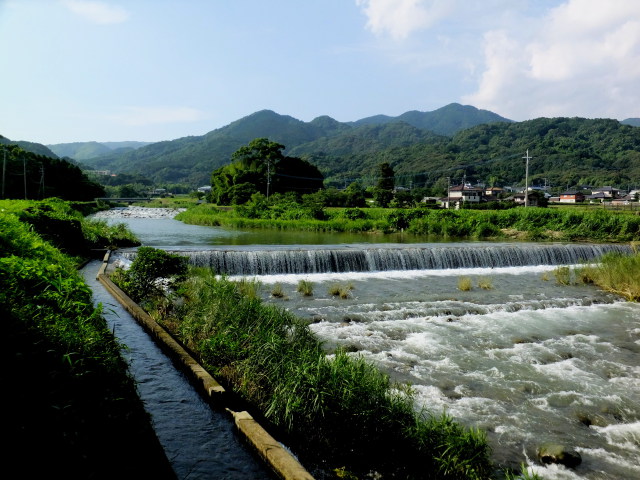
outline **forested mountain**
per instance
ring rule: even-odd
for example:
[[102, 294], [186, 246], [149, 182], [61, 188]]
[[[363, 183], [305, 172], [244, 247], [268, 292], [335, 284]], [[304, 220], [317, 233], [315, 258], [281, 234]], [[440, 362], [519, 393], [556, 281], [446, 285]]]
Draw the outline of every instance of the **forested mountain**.
[[389, 117], [377, 124], [368, 120], [350, 123], [339, 122], [327, 116], [321, 116], [307, 123], [286, 115], [281, 115], [269, 110], [263, 110], [242, 118], [226, 126], [201, 136], [187, 137], [171, 141], [155, 143], [124, 153], [113, 153], [83, 161], [94, 168], [144, 175], [158, 182], [186, 182], [195, 186], [208, 184], [211, 171], [228, 163], [232, 153], [255, 138], [265, 138], [286, 145], [286, 155], [308, 153], [312, 150], [302, 146], [317, 141], [322, 147], [332, 143], [331, 139], [336, 139], [336, 145], [342, 144], [342, 149], [350, 153], [366, 146], [367, 151], [377, 151], [385, 148], [406, 146], [410, 144], [433, 141], [437, 136], [421, 127], [410, 126], [404, 119], [417, 123], [447, 126], [449, 130], [460, 130], [456, 125], [476, 125], [485, 121], [508, 121], [502, 117], [470, 107], [453, 104], [433, 112], [409, 112], [397, 118]]
[[439, 179], [450, 177], [453, 184], [460, 183], [463, 179], [500, 185], [524, 184], [526, 162], [523, 158], [527, 149], [532, 158], [529, 164], [530, 184], [548, 184], [563, 188], [579, 185], [609, 185], [626, 186], [640, 184], [640, 128], [620, 124], [617, 120], [572, 118], [541, 118], [524, 122], [481, 125], [459, 132], [450, 139], [428, 143], [418, 143], [407, 147], [391, 148], [372, 153], [346, 155], [312, 154], [309, 160], [320, 168], [329, 182], [339, 185], [374, 174], [377, 165], [388, 161], [395, 170], [398, 185], [429, 186]]
[[113, 142], [98, 142], [93, 141], [89, 142], [80, 142], [52, 144], [46, 146], [59, 157], [67, 157], [79, 161], [90, 159], [113, 153], [119, 154], [139, 148], [150, 144], [150, 142], [137, 142], [133, 141]]
[[24, 150], [35, 154], [44, 156], [52, 158], [58, 158], [58, 156], [46, 146], [42, 144], [28, 141], [13, 141], [7, 138], [0, 135], [0, 144], [9, 145], [17, 145]]
[[629, 125], [637, 127], [640, 127], [640, 118], [629, 118], [622, 121], [620, 122], [623, 124]]
[[481, 124], [486, 124], [498, 122], [510, 122], [512, 121], [487, 110], [481, 110], [471, 106], [465, 106], [455, 103], [453, 103], [430, 112], [410, 111], [396, 117], [392, 117], [381, 115], [365, 118], [352, 123], [355, 125], [377, 125], [395, 122], [404, 122], [417, 128], [427, 130], [440, 135], [451, 136], [461, 130]]
[[[456, 184], [463, 179], [500, 185], [523, 184], [525, 163], [522, 158], [528, 149], [532, 158], [529, 172], [531, 181], [567, 187], [581, 184], [627, 186], [640, 186], [640, 128], [632, 126], [637, 119], [627, 119], [624, 125], [616, 120], [573, 118], [542, 118], [521, 122], [513, 122], [493, 113], [457, 104], [451, 104], [432, 112], [407, 112], [397, 117], [381, 115], [347, 123], [325, 116], [306, 122], [268, 110], [259, 111], [206, 134], [144, 145], [110, 145], [91, 142], [76, 145], [76, 152], [99, 145], [129, 148], [127, 152], [112, 150], [99, 157], [82, 160], [89, 167], [142, 176], [158, 183], [185, 183], [195, 187], [210, 184], [211, 173], [217, 168], [229, 164], [233, 153], [257, 138], [265, 138], [285, 146], [284, 155], [300, 158], [318, 167], [325, 179], [325, 185], [343, 186], [358, 178], [365, 185], [374, 184], [378, 165], [389, 162], [396, 173], [398, 185], [429, 186], [448, 177]], [[443, 136], [437, 132], [453, 132]]]

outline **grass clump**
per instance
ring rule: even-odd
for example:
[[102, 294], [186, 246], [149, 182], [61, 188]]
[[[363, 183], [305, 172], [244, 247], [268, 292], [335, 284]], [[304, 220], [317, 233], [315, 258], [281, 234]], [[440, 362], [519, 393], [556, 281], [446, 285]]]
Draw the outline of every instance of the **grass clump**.
[[351, 297], [351, 292], [354, 288], [352, 283], [348, 283], [346, 284], [334, 284], [330, 285], [328, 291], [329, 295], [336, 297], [336, 296], [342, 299], [347, 299]]
[[276, 298], [280, 298], [282, 299], [286, 298], [286, 295], [282, 285], [280, 283], [276, 283], [272, 288], [271, 293], [272, 296]]
[[447, 416], [433, 416], [426, 412], [418, 413], [414, 410], [414, 393], [409, 387], [395, 383], [362, 357], [340, 350], [329, 355], [304, 321], [286, 310], [243, 295], [237, 284], [204, 269], [193, 269], [181, 288], [185, 301], [174, 323], [174, 334], [199, 357], [201, 363], [249, 406], [253, 413], [264, 419], [266, 425], [280, 433], [285, 443], [296, 448], [294, 452], [314, 475], [336, 475], [339, 471], [343, 478], [364, 478], [368, 476], [387, 478], [479, 479], [490, 477], [489, 449], [483, 432], [463, 428]]
[[472, 280], [468, 277], [460, 277], [458, 280], [458, 289], [462, 291], [468, 291], [472, 290], [473, 286]]
[[306, 296], [313, 296], [313, 284], [311, 281], [307, 280], [300, 280], [297, 287], [297, 291], [303, 295]]
[[478, 287], [485, 290], [489, 290], [493, 288], [493, 286], [491, 278], [487, 277], [482, 277], [478, 279]]

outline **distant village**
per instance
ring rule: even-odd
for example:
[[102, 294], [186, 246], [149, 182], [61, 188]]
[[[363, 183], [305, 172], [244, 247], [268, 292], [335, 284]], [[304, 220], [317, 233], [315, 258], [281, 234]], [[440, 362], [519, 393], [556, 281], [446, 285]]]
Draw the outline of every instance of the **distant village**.
[[630, 206], [638, 203], [640, 190], [623, 191], [610, 186], [596, 187], [585, 186], [580, 190], [565, 190], [555, 197], [548, 192], [549, 187], [528, 187], [526, 196], [524, 188], [500, 187], [485, 187], [468, 183], [449, 187], [447, 197], [425, 197], [422, 201], [426, 203], [438, 203], [444, 208], [459, 208], [466, 203], [475, 204], [490, 202], [512, 202], [518, 205], [537, 206], [544, 202], [545, 205], [550, 203], [569, 204], [587, 203], [592, 204], [607, 204], [611, 206]]

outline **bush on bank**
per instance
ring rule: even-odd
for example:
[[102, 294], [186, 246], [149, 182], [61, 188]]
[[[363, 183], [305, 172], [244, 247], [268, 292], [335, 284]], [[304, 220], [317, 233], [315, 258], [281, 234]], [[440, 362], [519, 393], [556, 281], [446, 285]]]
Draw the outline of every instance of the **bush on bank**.
[[390, 382], [389, 378], [360, 357], [338, 351], [327, 354], [306, 323], [283, 309], [262, 303], [256, 295], [245, 295], [246, 285], [218, 277], [208, 269], [193, 269], [178, 291], [184, 301], [178, 306], [169, 298], [159, 296], [154, 299], [155, 308], [147, 301], [150, 312], [199, 357], [200, 363], [250, 406], [253, 414], [261, 417], [278, 431], [312, 473], [348, 472], [356, 478], [379, 474], [381, 478], [426, 479], [478, 479], [491, 477], [490, 452], [484, 433], [462, 427], [445, 415], [434, 417], [428, 412], [415, 413], [411, 388]]
[[20, 220], [18, 215], [9, 212], [33, 207], [37, 202], [27, 204], [2, 201], [0, 211], [0, 317], [3, 321], [4, 354], [7, 367], [3, 379], [5, 406], [8, 416], [4, 431], [9, 441], [4, 450], [6, 460], [3, 471], [10, 478], [62, 477], [67, 478], [121, 478], [129, 475], [142, 477], [150, 472], [159, 478], [172, 478], [173, 474], [152, 430], [150, 421], [137, 395], [134, 383], [127, 373], [127, 365], [120, 353], [121, 347], [109, 330], [100, 310], [94, 307], [91, 292], [76, 270], [77, 260], [64, 254], [35, 231], [32, 225]]

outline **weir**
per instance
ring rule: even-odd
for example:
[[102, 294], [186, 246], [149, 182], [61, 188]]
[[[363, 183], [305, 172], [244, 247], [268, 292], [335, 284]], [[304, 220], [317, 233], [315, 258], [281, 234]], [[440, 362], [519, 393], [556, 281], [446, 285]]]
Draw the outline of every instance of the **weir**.
[[[384, 244], [277, 246], [250, 246], [226, 247], [204, 250], [188, 250], [165, 248], [169, 252], [187, 256], [191, 265], [210, 268], [219, 274], [241, 275], [365, 272], [400, 270], [417, 270], [506, 267], [542, 265], [568, 265], [596, 261], [607, 252], [633, 253], [630, 245], [606, 244], [535, 244], [527, 243], [517, 244], [479, 243], [473, 244]], [[135, 256], [135, 249], [119, 252], [125, 259], [132, 260]]]

